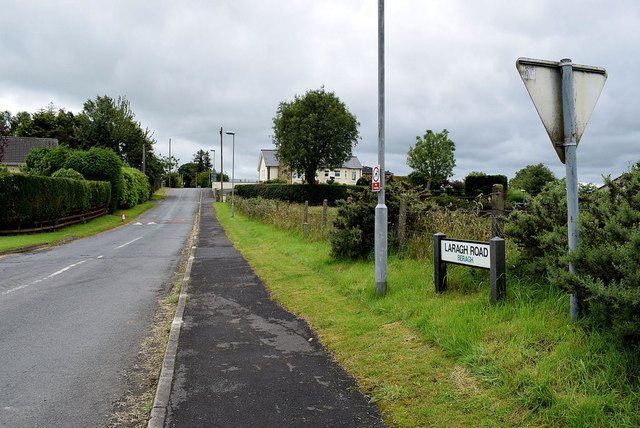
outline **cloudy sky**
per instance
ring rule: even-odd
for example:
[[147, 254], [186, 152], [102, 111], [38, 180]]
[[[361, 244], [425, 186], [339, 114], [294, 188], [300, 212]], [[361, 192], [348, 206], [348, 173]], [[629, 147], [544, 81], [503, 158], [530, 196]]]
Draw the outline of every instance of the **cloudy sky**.
[[[83, 102], [98, 95], [126, 96], [142, 126], [154, 131], [157, 154], [166, 155], [171, 137], [173, 154], [183, 163], [190, 161], [197, 149], [215, 149], [219, 169], [220, 129], [236, 132], [236, 178], [256, 179], [260, 148], [272, 148], [272, 121], [279, 103], [323, 86], [336, 94], [359, 119], [361, 139], [353, 151], [365, 165], [377, 164], [377, 0], [272, 0], [154, 1], [118, 0], [113, 1], [0, 0], [0, 110], [35, 112], [51, 103], [76, 113], [81, 111]], [[386, 0], [386, 166], [397, 175], [409, 174], [405, 156], [418, 135], [447, 128], [456, 146], [455, 179], [476, 171], [509, 176], [526, 165], [544, 162], [559, 177], [566, 175], [514, 65], [519, 56], [557, 61], [569, 57], [576, 63], [606, 68], [609, 76], [578, 149], [578, 172], [580, 182], [601, 182], [601, 174], [617, 176], [639, 160], [640, 124], [640, 3], [636, 0], [475, 0]], [[231, 139], [225, 135], [225, 171], [230, 172]]]

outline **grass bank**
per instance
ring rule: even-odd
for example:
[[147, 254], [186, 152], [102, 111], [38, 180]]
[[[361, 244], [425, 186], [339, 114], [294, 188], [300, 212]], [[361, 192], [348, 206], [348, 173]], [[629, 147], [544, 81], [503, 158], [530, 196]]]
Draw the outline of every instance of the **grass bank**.
[[357, 378], [363, 391], [377, 402], [388, 423], [395, 426], [466, 426], [471, 424], [489, 426], [637, 426], [640, 421], [640, 357], [637, 352], [619, 348], [604, 332], [586, 332], [579, 323], [570, 323], [567, 296], [544, 283], [532, 284], [530, 280], [508, 276], [508, 298], [495, 308], [489, 304], [488, 278], [485, 271], [472, 272], [468, 267], [450, 268], [450, 291], [436, 296], [433, 289], [433, 271], [430, 263], [390, 256], [388, 268], [388, 294], [382, 298], [375, 295], [373, 262], [338, 262], [329, 257], [329, 244], [322, 240], [311, 242], [296, 234], [250, 220], [238, 213], [231, 219], [229, 205], [215, 203], [217, 216], [231, 239], [248, 260], [276, 299], [293, 312], [305, 318], [344, 367]]
[[[47, 245], [66, 240], [67, 239], [80, 238], [93, 235], [122, 225], [122, 210], [115, 213], [102, 216], [82, 224], [71, 225], [54, 231], [48, 232], [7, 236], [0, 236], [0, 252], [41, 245]], [[137, 205], [130, 209], [124, 210], [126, 221], [129, 221], [155, 205], [152, 201]], [[152, 196], [151, 200], [163, 199], [168, 189], [162, 188]]]

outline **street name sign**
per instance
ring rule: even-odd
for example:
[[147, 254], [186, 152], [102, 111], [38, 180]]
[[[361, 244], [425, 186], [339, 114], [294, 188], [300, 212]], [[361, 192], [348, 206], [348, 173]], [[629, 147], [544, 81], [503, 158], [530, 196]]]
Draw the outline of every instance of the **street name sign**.
[[441, 249], [441, 260], [447, 262], [488, 269], [490, 268], [490, 243], [471, 241], [465, 241], [453, 239], [444, 239], [440, 241]]
[[445, 291], [447, 287], [447, 263], [451, 263], [490, 270], [490, 304], [495, 304], [506, 296], [506, 277], [505, 244], [504, 239], [497, 237], [492, 238], [489, 242], [473, 241], [454, 239], [447, 239], [445, 234], [437, 232], [434, 236], [434, 281], [436, 294]]
[[[563, 110], [562, 91], [562, 81], [561, 62], [524, 58], [519, 58], [516, 62], [516, 66], [553, 145], [562, 163], [565, 163]], [[594, 109], [607, 78], [607, 73], [605, 68], [572, 64], [573, 72], [573, 92], [576, 147], [579, 142]]]

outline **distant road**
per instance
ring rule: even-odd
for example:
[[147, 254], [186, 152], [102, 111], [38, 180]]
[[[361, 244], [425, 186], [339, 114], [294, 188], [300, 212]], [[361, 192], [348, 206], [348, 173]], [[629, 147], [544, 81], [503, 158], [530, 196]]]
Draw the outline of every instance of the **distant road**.
[[141, 342], [149, 331], [159, 295], [174, 273], [193, 226], [201, 189], [173, 189], [163, 201], [130, 223], [111, 231], [46, 250], [0, 258], [0, 426], [20, 427], [25, 426], [105, 426], [109, 421], [115, 402], [125, 394], [124, 370], [133, 366]]

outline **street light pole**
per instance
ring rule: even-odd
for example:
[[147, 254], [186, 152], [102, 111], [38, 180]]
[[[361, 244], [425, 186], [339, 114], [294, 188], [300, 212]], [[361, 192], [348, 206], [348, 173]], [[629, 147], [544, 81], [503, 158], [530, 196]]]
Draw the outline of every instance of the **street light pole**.
[[387, 253], [388, 239], [387, 220], [388, 216], [387, 207], [385, 203], [385, 85], [384, 39], [384, 0], [378, 0], [378, 162], [380, 170], [380, 189], [378, 193], [378, 204], [375, 209], [375, 241], [374, 245], [375, 261], [375, 287], [377, 295], [381, 295], [386, 293], [387, 285]]
[[216, 198], [215, 187], [214, 185], [217, 180], [217, 178], [215, 172], [215, 149], [211, 149], [210, 151], [213, 152], [213, 157], [212, 170], [211, 174], [213, 175], [213, 179], [210, 181], [212, 182], [213, 198], [214, 202], [216, 202]]
[[226, 134], [231, 135], [232, 135], [232, 176], [231, 180], [232, 184], [232, 195], [231, 214], [232, 219], [234, 216], [234, 192], [235, 180], [234, 176], [235, 166], [235, 132], [226, 132]]

